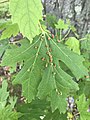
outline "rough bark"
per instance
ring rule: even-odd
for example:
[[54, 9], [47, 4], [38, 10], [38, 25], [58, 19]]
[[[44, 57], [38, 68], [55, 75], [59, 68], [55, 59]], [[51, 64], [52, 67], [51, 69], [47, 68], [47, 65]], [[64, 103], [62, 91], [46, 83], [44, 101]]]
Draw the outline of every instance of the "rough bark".
[[61, 18], [65, 20], [66, 19], [70, 19], [73, 25], [77, 28], [78, 32], [78, 33], [82, 38], [85, 34], [90, 33], [90, 0], [43, 0], [44, 4], [44, 7], [45, 13], [49, 13], [54, 14], [59, 18]]

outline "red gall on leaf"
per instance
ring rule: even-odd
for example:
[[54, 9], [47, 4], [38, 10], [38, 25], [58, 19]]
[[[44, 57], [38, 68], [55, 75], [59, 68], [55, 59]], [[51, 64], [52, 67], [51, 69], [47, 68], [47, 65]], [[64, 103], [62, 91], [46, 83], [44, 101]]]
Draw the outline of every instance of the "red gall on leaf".
[[53, 33], [52, 36], [53, 39], [55, 37]]
[[89, 76], [86, 76], [86, 78], [89, 78]]
[[45, 60], [44, 56], [42, 59], [41, 57], [42, 61], [46, 61]]
[[56, 41], [59, 43], [62, 41], [58, 40]]
[[56, 65], [57, 64], [53, 63], [53, 66], [56, 67]]
[[48, 37], [48, 41], [49, 40], [52, 38]]

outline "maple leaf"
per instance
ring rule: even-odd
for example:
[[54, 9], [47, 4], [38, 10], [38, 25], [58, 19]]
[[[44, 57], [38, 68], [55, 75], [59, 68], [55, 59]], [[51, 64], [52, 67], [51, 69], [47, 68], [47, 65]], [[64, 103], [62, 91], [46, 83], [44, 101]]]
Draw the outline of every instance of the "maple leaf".
[[30, 40], [32, 41], [32, 40], [35, 36], [39, 34], [39, 28], [38, 23], [39, 25], [39, 20], [42, 19], [42, 10], [43, 8], [40, 0], [18, 0], [20, 1], [16, 0], [10, 0], [10, 12], [12, 15], [12, 22], [14, 23], [18, 23], [20, 30], [21, 33]]
[[86, 100], [86, 98], [84, 94], [82, 94], [79, 98], [79, 102], [78, 100], [76, 101], [78, 110], [79, 110], [80, 114], [80, 120], [89, 120], [90, 118], [90, 112], [88, 112], [89, 106], [89, 100]]
[[[75, 54], [67, 48], [61, 44], [60, 43], [60, 47], [55, 41], [51, 40], [48, 40], [47, 37], [43, 36], [38, 36], [36, 37], [35, 37], [32, 44], [31, 45], [27, 39], [24, 39], [20, 42], [21, 46], [19, 47], [15, 45], [10, 45], [11, 47], [6, 51], [5, 56], [4, 56], [2, 61], [2, 65], [7, 65], [7, 64], [12, 67], [18, 62], [22, 63], [22, 61], [24, 61], [24, 65], [21, 70], [16, 76], [13, 82], [15, 84], [22, 84], [22, 92], [23, 96], [25, 96], [28, 102], [31, 102], [36, 96], [41, 99], [44, 98], [46, 98], [48, 96], [50, 98], [51, 106], [53, 113], [57, 108], [61, 114], [66, 112], [66, 108], [67, 100], [66, 102], [67, 95], [71, 92], [76, 92], [79, 88], [78, 89], [78, 84], [71, 79], [73, 78], [62, 69], [61, 68], [59, 64], [59, 60], [61, 60], [74, 72], [76, 77], [80, 77], [85, 69], [82, 63], [83, 62], [78, 61], [78, 67], [76, 63], [73, 63], [74, 58], [77, 57], [77, 54]], [[78, 60], [82, 60], [83, 58], [79, 56], [78, 55]], [[77, 71], [81, 72], [80, 76]], [[82, 65], [82, 73], [80, 68]], [[64, 102], [59, 102], [62, 101]]]
[[0, 27], [1, 29], [5, 29], [4, 30], [2, 33], [0, 40], [6, 39], [11, 37], [12, 35], [15, 36], [19, 33], [19, 31], [18, 24], [13, 24], [9, 21], [5, 23], [3, 23]]
[[79, 40], [78, 40], [74, 37], [69, 37], [65, 44], [71, 49], [69, 50], [71, 50], [76, 53], [80, 55], [80, 47]]
[[55, 41], [56, 40], [52, 40], [50, 41], [51, 45], [50, 43], [52, 50], [52, 52], [53, 56], [64, 62], [66, 66], [70, 69], [76, 78], [78, 79], [85, 76], [86, 75], [88, 75], [88, 70], [84, 67], [83, 63], [84, 59], [83, 57], [79, 55], [74, 53], [67, 48], [67, 47], [62, 44]]

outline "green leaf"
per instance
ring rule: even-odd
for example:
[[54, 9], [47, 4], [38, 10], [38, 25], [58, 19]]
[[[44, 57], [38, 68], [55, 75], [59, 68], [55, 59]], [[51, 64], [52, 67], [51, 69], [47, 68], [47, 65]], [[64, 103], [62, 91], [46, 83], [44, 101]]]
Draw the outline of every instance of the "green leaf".
[[90, 99], [90, 80], [88, 81], [86, 81], [84, 85], [84, 93], [86, 97]]
[[[9, 92], [7, 92], [7, 87], [8, 87], [8, 84], [6, 80], [5, 80], [2, 82], [2, 88], [0, 89], [0, 120], [18, 120], [19, 117], [22, 115], [20, 113], [15, 112], [11, 110], [13, 109], [13, 105], [16, 105], [14, 104], [14, 101], [11, 102], [11, 105], [7, 105], [7, 98], [9, 97]], [[6, 105], [7, 105], [7, 106]]]
[[8, 93], [7, 90], [8, 85], [6, 80], [5, 79], [2, 83], [2, 88], [0, 90], [0, 109], [3, 109], [5, 106], [7, 102], [7, 99], [9, 95], [9, 91]]
[[[62, 94], [64, 88], [64, 92], [65, 90], [68, 91], [68, 90], [71, 91], [73, 90], [76, 91], [80, 88], [78, 88], [78, 84], [72, 80], [72, 77], [61, 69], [60, 67], [56, 67], [55, 70], [56, 74], [55, 77], [57, 84], [58, 87], [60, 85], [62, 89], [61, 92]], [[65, 85], [65, 83], [66, 83], [66, 84]]]
[[[19, 47], [15, 45], [11, 45], [11, 49], [8, 49], [5, 54], [5, 56], [4, 56], [2, 61], [2, 65], [7, 65], [12, 67], [16, 65], [18, 63], [16, 62], [21, 63], [24, 61], [24, 65], [22, 69], [16, 77], [14, 81], [12, 82], [15, 84], [22, 84], [22, 94], [27, 98], [28, 102], [31, 102], [35, 97], [37, 93], [37, 88], [41, 79], [42, 70], [44, 66], [44, 61], [42, 61], [42, 56], [43, 58], [46, 54], [46, 48], [42, 47], [45, 46], [45, 42], [42, 40], [40, 40], [37, 36], [35, 39], [35, 42], [31, 44], [30, 43], [29, 41], [25, 39], [24, 41], [24, 39], [20, 42], [21, 46]], [[41, 51], [43, 52], [40, 52]]]
[[[6, 65], [11, 66], [11, 67], [16, 66], [17, 62], [22, 62], [23, 60], [27, 60], [28, 58], [29, 53], [27, 53], [31, 50], [30, 54], [33, 55], [32, 49], [33, 45], [31, 46], [29, 41], [25, 39], [23, 39], [22, 41], [21, 39], [20, 45], [21, 43], [21, 47], [20, 47], [15, 44], [16, 45], [11, 44], [10, 47], [10, 49], [7, 49], [7, 50], [4, 57], [3, 58], [2, 65]], [[37, 41], [36, 42], [37, 44]]]
[[10, 0], [10, 11], [12, 15], [12, 19], [13, 23], [18, 23], [20, 30], [21, 33], [29, 39], [32, 40], [33, 38], [34, 37], [39, 34], [39, 28], [38, 23], [39, 25], [39, 20], [42, 19], [42, 7], [41, 0], [18, 0], [20, 1], [16, 0]]
[[48, 25], [49, 26], [53, 28], [55, 28], [55, 24], [57, 23], [57, 19], [55, 15], [49, 14], [47, 14], [46, 17], [46, 21]]
[[[18, 83], [22, 84], [22, 87], [23, 91], [22, 91], [24, 96], [27, 98], [28, 102], [29, 102], [33, 101], [31, 100], [34, 99], [37, 92], [37, 88], [39, 83], [41, 79], [41, 71], [42, 61], [40, 56], [38, 55], [41, 48], [42, 42], [43, 41], [40, 41], [39, 46], [37, 50], [38, 51], [34, 51], [32, 48], [33, 47], [35, 49], [33, 46], [33, 44], [30, 50], [28, 47], [27, 50], [29, 51], [25, 52], [30, 55], [26, 57], [28, 57], [26, 62], [25, 63], [24, 67], [23, 68], [20, 72], [16, 77], [14, 81], [14, 83]], [[24, 51], [26, 51], [25, 48]], [[25, 53], [23, 54], [24, 56], [25, 54]], [[31, 51], [31, 56], [30, 54]]]
[[67, 47], [60, 43], [57, 43], [53, 40], [50, 41], [51, 43], [52, 52], [53, 56], [57, 58], [63, 62], [65, 63], [63, 64], [67, 64], [66, 65], [71, 71], [75, 76], [77, 79], [78, 79], [86, 75], [88, 75], [88, 70], [84, 67], [83, 63], [84, 59], [83, 57], [79, 55], [74, 53], [67, 48]]
[[17, 101], [17, 97], [15, 96], [13, 97], [9, 97], [9, 102], [12, 109], [14, 109], [14, 107]]
[[58, 23], [56, 24], [55, 25], [57, 29], [68, 29], [69, 25], [64, 23], [64, 20], [59, 19]]
[[53, 119], [51, 120], [67, 120], [67, 115], [65, 114], [60, 114], [59, 111], [55, 111], [52, 116], [53, 116]]
[[18, 120], [19, 117], [21, 117], [21, 114], [14, 111], [12, 111], [11, 107], [9, 105], [5, 107], [1, 110], [0, 108], [0, 120]]
[[53, 113], [49, 112], [44, 118], [43, 120], [67, 120], [67, 115], [65, 114], [60, 114], [58, 110], [57, 110]]
[[59, 67], [56, 67], [55, 70], [56, 75], [55, 73], [56, 90], [52, 91], [51, 98], [51, 105], [53, 113], [56, 109], [59, 109], [60, 113], [65, 113], [66, 112], [67, 100], [66, 102], [67, 95], [68, 93], [74, 91], [74, 92], [78, 90], [79, 89], [77, 83], [76, 83], [72, 80], [71, 76], [70, 76], [66, 73]]
[[76, 53], [80, 55], [80, 47], [79, 40], [78, 40], [74, 37], [69, 37], [65, 44], [71, 49], [69, 50], [71, 50]]
[[3, 19], [1, 20], [6, 19], [7, 15], [5, 14], [8, 13], [9, 7], [9, 1], [1, 0], [0, 1], [0, 19]]
[[23, 116], [19, 119], [22, 120], [26, 120], [24, 119], [29, 120], [35, 120], [33, 119], [37, 120], [41, 120], [40, 117], [41, 116], [43, 116], [47, 114], [48, 109], [49, 105], [47, 101], [45, 100], [41, 100], [35, 99], [37, 100], [30, 102], [32, 103], [25, 104], [25, 103], [20, 105], [19, 103], [17, 106], [17, 110], [23, 114]]
[[46, 97], [49, 93], [50, 95], [51, 91], [55, 88], [55, 80], [52, 73], [52, 69], [50, 65], [49, 67], [45, 69], [42, 77], [42, 80], [39, 85], [38, 90], [38, 94], [37, 94], [39, 98], [41, 98]]
[[90, 34], [87, 34], [84, 39], [85, 40], [81, 41], [81, 49], [84, 49], [90, 51]]
[[15, 36], [19, 33], [19, 29], [17, 24], [13, 24], [5, 26], [5, 30], [3, 31], [0, 39], [3, 39], [10, 38], [12, 35]]
[[[50, 63], [50, 59], [47, 53], [49, 48], [47, 47], [49, 43], [49, 42], [47, 39], [43, 38], [45, 40], [42, 40], [42, 38], [36, 37], [31, 45], [28, 40], [24, 39], [20, 42], [21, 46], [19, 47], [15, 45], [10, 45], [12, 46], [8, 49], [7, 50], [4, 56], [2, 61], [2, 65], [8, 65], [12, 67], [18, 62], [18, 63], [22, 63], [22, 61], [24, 61], [24, 65], [20, 72], [17, 74], [13, 82], [15, 84], [22, 84], [22, 94], [27, 98], [28, 102], [31, 102], [33, 98], [34, 100], [36, 96], [36, 94], [39, 98], [43, 98], [49, 96], [50, 96], [50, 102], [52, 103], [52, 99], [51, 98], [55, 96], [50, 95], [53, 93], [53, 90], [57, 91], [55, 94], [57, 95], [57, 99], [58, 101], [56, 105], [53, 104], [52, 106], [54, 111], [57, 109], [59, 109], [61, 113], [65, 112], [66, 110], [66, 98], [68, 93], [70, 92], [74, 92], [78, 90], [78, 85], [71, 79], [73, 78], [61, 69], [57, 58], [54, 56], [52, 56], [54, 60], [56, 59], [58, 61], [55, 61], [56, 66], [56, 68]], [[60, 107], [61, 103], [59, 103], [59, 99], [62, 100], [63, 98], [63, 102], [62, 107], [61, 105]], [[61, 96], [59, 95], [58, 97], [57, 92], [62, 94]], [[65, 107], [62, 108], [63, 104]], [[52, 52], [51, 54], [53, 54]]]
[[9, 20], [5, 21], [7, 20], [1, 20], [0, 23], [0, 29], [2, 30], [6, 28], [13, 23]]
[[59, 91], [54, 91], [56, 90], [52, 91], [51, 98], [51, 104], [52, 112], [53, 112], [57, 109], [59, 109], [60, 114], [61, 113], [65, 113], [66, 112], [67, 102], [66, 104], [66, 99], [67, 95], [64, 93], [65, 94], [61, 93], [61, 94], [57, 92]]
[[8, 41], [7, 40], [4, 40], [0, 41], [0, 58], [1, 58], [3, 54], [8, 47]]
[[76, 101], [78, 109], [80, 113], [80, 120], [89, 120], [90, 118], [90, 112], [87, 112], [89, 108], [89, 100], [86, 100], [85, 95], [83, 94], [79, 97], [79, 101]]
[[[86, 67], [87, 68], [89, 69], [90, 65], [90, 60], [86, 60], [85, 59], [84, 64]], [[89, 55], [88, 56], [89, 58]], [[85, 56], [84, 55], [84, 57], [85, 57]]]

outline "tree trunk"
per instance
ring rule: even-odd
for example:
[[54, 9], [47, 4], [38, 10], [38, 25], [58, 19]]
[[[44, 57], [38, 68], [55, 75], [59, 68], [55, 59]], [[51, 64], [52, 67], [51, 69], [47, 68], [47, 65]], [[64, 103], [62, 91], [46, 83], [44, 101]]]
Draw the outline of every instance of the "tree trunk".
[[77, 28], [77, 31], [80, 36], [80, 37], [84, 37], [85, 34], [90, 33], [90, 0], [42, 0], [44, 3], [44, 7], [45, 13], [50, 13], [55, 15], [59, 18], [61, 18], [65, 20], [66, 19], [70, 19], [71, 23]]

